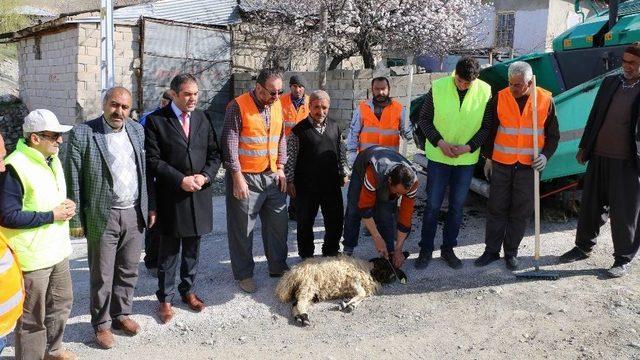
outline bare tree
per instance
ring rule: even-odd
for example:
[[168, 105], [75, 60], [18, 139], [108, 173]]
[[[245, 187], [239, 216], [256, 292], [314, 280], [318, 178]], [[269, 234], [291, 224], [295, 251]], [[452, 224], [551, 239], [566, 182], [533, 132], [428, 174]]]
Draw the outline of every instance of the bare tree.
[[[296, 51], [324, 48], [318, 44], [326, 38], [326, 56], [331, 59], [329, 69], [334, 69], [344, 60], [355, 55], [362, 56], [366, 69], [375, 67], [374, 53], [377, 50], [386, 50], [409, 54], [428, 54], [441, 56], [453, 50], [473, 46], [477, 41], [473, 30], [483, 21], [478, 14], [483, 14], [484, 5], [481, 0], [286, 0], [276, 1], [254, 0], [245, 0], [246, 17], [256, 28], [255, 36], [265, 39], [273, 52], [285, 57]], [[328, 12], [328, 21], [323, 33], [321, 23], [321, 13], [323, 6]]]

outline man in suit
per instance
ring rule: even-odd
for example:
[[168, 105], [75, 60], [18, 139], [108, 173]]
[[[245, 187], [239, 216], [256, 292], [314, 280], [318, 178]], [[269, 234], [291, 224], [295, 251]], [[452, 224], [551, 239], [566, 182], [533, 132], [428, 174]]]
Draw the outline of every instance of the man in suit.
[[201, 235], [211, 232], [213, 225], [211, 181], [215, 178], [221, 163], [221, 157], [212, 123], [204, 112], [196, 109], [198, 97], [198, 87], [196, 78], [190, 74], [180, 74], [173, 78], [170, 85], [172, 102], [163, 108], [149, 115], [145, 126], [147, 158], [150, 179], [155, 179], [155, 192], [161, 196], [152, 196], [150, 217], [152, 224], [156, 216], [161, 237], [158, 258], [158, 280], [159, 288], [156, 294], [159, 301], [159, 317], [163, 323], [170, 321], [173, 316], [172, 303], [175, 292], [175, 274], [182, 246], [180, 273], [181, 282], [177, 287], [182, 299], [193, 311], [200, 312], [206, 306], [194, 292]]
[[131, 93], [124, 87], [113, 87], [106, 92], [103, 101], [103, 113], [100, 117], [75, 126], [70, 133], [65, 166], [69, 198], [78, 204], [79, 213], [71, 219], [71, 235], [76, 236], [86, 235], [88, 246], [88, 258], [90, 274], [90, 303], [91, 323], [94, 328], [97, 345], [108, 350], [115, 344], [111, 328], [121, 330], [130, 337], [139, 333], [140, 327], [131, 317], [134, 291], [138, 277], [138, 264], [142, 246], [143, 234], [147, 219], [147, 194], [144, 146], [144, 132], [142, 126], [129, 118], [132, 101]]
[[262, 234], [270, 277], [278, 277], [289, 268], [286, 263], [287, 249], [286, 178], [284, 172], [284, 166], [287, 162], [282, 110], [279, 98], [283, 92], [282, 74], [276, 70], [263, 68], [258, 75], [255, 89], [245, 93], [234, 99], [227, 108], [222, 136], [226, 174], [226, 190], [227, 224], [232, 271], [240, 289], [248, 293], [256, 292], [256, 285], [253, 279], [254, 262], [252, 251], [254, 225], [259, 214], [262, 225]]
[[637, 43], [626, 48], [622, 56], [622, 74], [609, 76], [604, 79], [597, 94], [581, 139], [576, 159], [581, 164], [588, 162], [583, 189], [575, 243], [575, 247], [560, 257], [560, 261], [566, 263], [585, 259], [589, 257], [602, 227], [606, 221], [608, 215], [611, 219], [611, 233], [614, 249], [614, 264], [608, 271], [609, 277], [622, 277], [629, 272], [630, 264], [640, 245], [640, 239], [637, 227], [640, 211], [640, 130], [638, 122], [638, 111], [640, 104], [640, 45]]

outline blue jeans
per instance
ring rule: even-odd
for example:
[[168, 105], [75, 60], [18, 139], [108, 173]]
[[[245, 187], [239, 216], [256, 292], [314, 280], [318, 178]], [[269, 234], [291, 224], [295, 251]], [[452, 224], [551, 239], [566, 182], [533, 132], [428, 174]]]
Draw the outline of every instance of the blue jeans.
[[0, 356], [2, 352], [6, 345], [6, 341], [5, 337], [0, 337]]
[[452, 249], [457, 245], [457, 238], [463, 215], [463, 206], [466, 199], [473, 175], [475, 165], [467, 165], [453, 166], [433, 161], [429, 161], [427, 168], [427, 184], [426, 186], [427, 196], [419, 245], [422, 250], [430, 251], [434, 251], [434, 240], [438, 223], [438, 218], [447, 187], [449, 187], [448, 211], [443, 230], [443, 243], [441, 249], [445, 250]]

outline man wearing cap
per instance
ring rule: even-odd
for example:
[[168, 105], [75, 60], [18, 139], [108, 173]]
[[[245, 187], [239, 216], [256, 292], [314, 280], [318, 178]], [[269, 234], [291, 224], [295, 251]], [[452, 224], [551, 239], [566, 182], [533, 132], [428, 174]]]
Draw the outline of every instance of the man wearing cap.
[[347, 140], [347, 156], [351, 167], [354, 163], [357, 153], [371, 146], [378, 145], [399, 151], [400, 140], [401, 136], [408, 140], [413, 139], [412, 130], [407, 118], [406, 110], [401, 103], [390, 97], [390, 84], [387, 77], [375, 77], [371, 83], [372, 100], [362, 100], [354, 111]]
[[[306, 84], [304, 77], [300, 75], [292, 75], [289, 80], [290, 92], [283, 95], [280, 99], [282, 108], [285, 136], [288, 137], [293, 129], [301, 120], [306, 119], [309, 114], [309, 96], [305, 94]], [[289, 218], [296, 221], [296, 202], [291, 200], [288, 209]]]
[[148, 218], [143, 127], [129, 118], [132, 100], [130, 92], [124, 87], [113, 87], [106, 92], [103, 101], [103, 113], [100, 117], [75, 126], [70, 134], [65, 163], [65, 169], [69, 187], [68, 196], [78, 204], [79, 212], [71, 221], [72, 235], [79, 236], [86, 234], [90, 280], [90, 305], [91, 323], [94, 329], [97, 344], [106, 350], [114, 345], [114, 338], [110, 328], [121, 330], [131, 337], [139, 332], [140, 326], [131, 318], [134, 291], [138, 277], [138, 264], [142, 246], [143, 232]]
[[58, 157], [59, 147], [62, 142], [62, 133], [69, 131], [71, 126], [60, 125], [55, 115], [49, 110], [37, 109], [25, 116], [23, 127], [24, 138], [19, 139], [16, 149], [5, 160], [7, 170], [0, 178], [0, 235], [12, 250], [23, 274], [25, 291], [24, 312], [17, 324], [15, 336], [16, 346], [15, 359], [76, 359], [74, 354], [62, 348], [62, 339], [73, 301], [73, 293], [68, 258], [72, 252], [69, 234], [69, 219], [75, 215], [76, 204], [67, 198], [65, 179], [62, 166]]

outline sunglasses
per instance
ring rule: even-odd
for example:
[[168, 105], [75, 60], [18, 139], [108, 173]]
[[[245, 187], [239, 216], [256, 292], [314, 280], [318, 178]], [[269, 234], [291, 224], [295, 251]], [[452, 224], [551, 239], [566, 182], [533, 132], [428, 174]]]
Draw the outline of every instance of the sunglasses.
[[271, 91], [264, 86], [264, 85], [259, 83], [260, 86], [264, 89], [273, 97], [277, 96], [276, 95], [280, 96], [284, 94], [284, 90], [275, 91]]
[[54, 133], [49, 133], [39, 132], [41, 133], [36, 133], [36, 135], [49, 140], [53, 142], [55, 142], [60, 138], [62, 137], [62, 133], [58, 133], [52, 132]]

